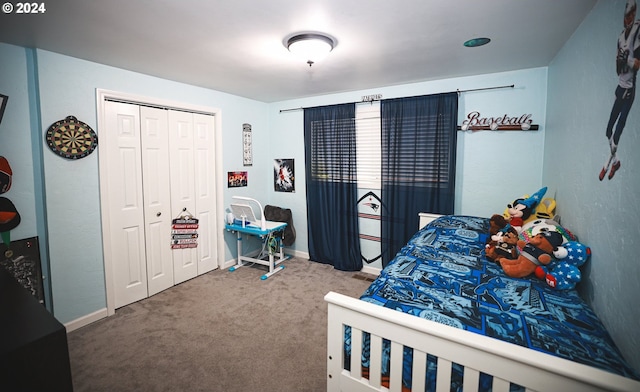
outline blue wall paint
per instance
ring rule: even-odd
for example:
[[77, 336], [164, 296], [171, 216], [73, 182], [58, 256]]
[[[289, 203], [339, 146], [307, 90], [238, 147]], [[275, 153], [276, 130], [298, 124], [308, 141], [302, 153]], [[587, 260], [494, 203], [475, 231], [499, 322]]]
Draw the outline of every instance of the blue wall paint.
[[9, 96], [9, 98], [3, 119], [0, 125], [0, 154], [8, 159], [13, 171], [12, 188], [2, 196], [11, 200], [15, 205], [21, 216], [21, 222], [11, 233], [12, 240], [36, 236], [36, 221], [34, 192], [33, 159], [31, 143], [30, 127], [31, 121], [29, 106], [29, 100], [28, 79], [27, 49], [15, 46], [0, 44], [0, 70], [0, 94]]
[[[90, 314], [106, 306], [101, 233], [97, 152], [79, 161], [64, 160], [45, 148], [40, 158], [31, 156], [31, 151], [38, 151], [33, 144], [29, 130], [30, 118], [42, 118], [36, 139], [41, 142], [48, 127], [57, 120], [73, 115], [93, 127], [100, 137], [100, 130], [96, 128], [96, 89], [100, 88], [172, 101], [219, 108], [222, 113], [223, 145], [238, 150], [223, 153], [223, 171], [241, 168], [240, 147], [242, 123], [253, 123], [255, 144], [267, 145], [267, 106], [263, 103], [223, 93], [152, 77], [36, 49], [33, 64], [37, 64], [34, 78], [36, 102], [30, 102], [26, 87], [29, 74], [29, 53], [26, 49], [0, 43], [1, 74], [0, 81], [12, 104], [7, 111], [7, 121], [0, 124], [0, 152], [11, 160], [18, 178], [8, 195], [18, 194], [23, 222], [12, 233], [12, 240], [37, 235], [36, 212], [39, 208], [45, 211], [48, 222], [51, 279], [55, 317], [65, 323]], [[46, 199], [43, 206], [36, 206], [33, 174], [40, 159], [44, 167]], [[270, 183], [259, 174], [260, 165], [255, 165], [249, 171], [254, 183], [246, 189], [256, 196]], [[225, 235], [227, 259], [235, 252], [235, 242], [231, 235]], [[256, 162], [264, 162], [265, 149], [254, 152]], [[224, 183], [225, 200], [231, 194]]]
[[[533, 193], [541, 188], [543, 149], [545, 130], [546, 89], [547, 71], [545, 67], [526, 70], [403, 85], [280, 102], [270, 104], [270, 158], [294, 158], [296, 162], [296, 194], [272, 193], [270, 201], [274, 204], [292, 209], [295, 224], [298, 229], [295, 250], [307, 252], [305, 177], [304, 166], [303, 110], [279, 112], [286, 109], [359, 101], [363, 95], [382, 94], [384, 99], [437, 93], [460, 90], [510, 85], [515, 84], [514, 88], [461, 93], [459, 103], [459, 124], [470, 111], [478, 111], [485, 117], [518, 116], [531, 113], [534, 123], [540, 125], [541, 130], [532, 132], [504, 131], [458, 132], [457, 181], [455, 207], [455, 213], [486, 216], [496, 213], [502, 213], [508, 203], [520, 196]], [[369, 265], [379, 268], [380, 262]]]
[[623, 17], [626, 0], [599, 1], [574, 35], [565, 45], [549, 67], [548, 117], [543, 176], [544, 182], [557, 190], [556, 199], [563, 224], [578, 235], [580, 240], [592, 247], [593, 256], [584, 269], [583, 283], [577, 286], [583, 297], [588, 300], [605, 324], [625, 356], [636, 368], [640, 370], [640, 330], [636, 327], [640, 317], [637, 290], [640, 285], [640, 262], [637, 257], [640, 247], [636, 238], [639, 232], [640, 208], [637, 197], [640, 190], [640, 103], [637, 95], [619, 144], [618, 153], [622, 166], [612, 180], [598, 181], [598, 174], [609, 154], [605, 130], [613, 102], [617, 78], [615, 70], [616, 40], [623, 27]]

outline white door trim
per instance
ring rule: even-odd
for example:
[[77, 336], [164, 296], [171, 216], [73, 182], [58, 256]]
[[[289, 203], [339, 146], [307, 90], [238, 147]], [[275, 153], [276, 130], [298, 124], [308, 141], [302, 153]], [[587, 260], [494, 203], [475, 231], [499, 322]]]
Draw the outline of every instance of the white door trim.
[[[97, 119], [97, 134], [100, 141], [100, 131], [106, 128], [105, 111], [105, 100], [109, 99], [123, 101], [135, 104], [156, 106], [210, 114], [214, 116], [215, 126], [215, 160], [216, 170], [215, 174], [216, 192], [216, 214], [218, 218], [224, 216], [223, 194], [222, 127], [222, 114], [220, 109], [206, 106], [188, 104], [155, 98], [120, 92], [102, 89], [96, 89]], [[107, 316], [115, 315], [115, 307], [113, 270], [111, 249], [110, 226], [110, 220], [108, 211], [109, 199], [107, 183], [109, 173], [108, 156], [106, 149], [106, 143], [98, 143], [99, 173], [102, 231], [107, 309]], [[216, 224], [217, 258], [219, 268], [224, 258], [224, 241], [223, 237], [224, 227], [222, 219], [217, 219]]]

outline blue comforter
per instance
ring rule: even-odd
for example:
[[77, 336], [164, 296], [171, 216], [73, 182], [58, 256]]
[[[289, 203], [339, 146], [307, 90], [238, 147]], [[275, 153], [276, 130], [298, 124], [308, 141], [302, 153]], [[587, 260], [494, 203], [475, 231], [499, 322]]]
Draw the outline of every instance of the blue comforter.
[[[445, 216], [437, 219], [416, 233], [361, 297], [362, 300], [462, 329], [474, 332], [633, 378], [638, 378], [636, 371], [627, 364], [597, 316], [578, 295], [576, 291], [561, 291], [550, 288], [543, 281], [532, 278], [517, 279], [506, 276], [498, 264], [484, 258], [484, 248], [489, 232], [489, 221], [485, 218], [461, 216]], [[363, 357], [363, 366], [367, 367], [366, 348]]]

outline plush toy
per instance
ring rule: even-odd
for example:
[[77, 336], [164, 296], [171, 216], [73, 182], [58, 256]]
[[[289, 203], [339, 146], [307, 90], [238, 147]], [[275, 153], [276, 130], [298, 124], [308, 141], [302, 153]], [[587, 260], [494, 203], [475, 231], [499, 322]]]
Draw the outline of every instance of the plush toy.
[[527, 218], [528, 220], [546, 192], [547, 187], [543, 187], [532, 196], [527, 198], [517, 198], [514, 202], [507, 205], [507, 218], [511, 226], [513, 226], [519, 233]]
[[527, 276], [533, 273], [538, 265], [548, 265], [552, 260], [553, 254], [563, 242], [563, 238], [561, 234], [555, 231], [542, 231], [536, 235], [527, 243], [522, 240], [518, 240], [518, 245], [522, 250], [516, 259], [510, 259], [503, 257], [497, 259], [506, 275], [511, 277], [520, 278]]
[[585, 263], [591, 254], [591, 248], [577, 241], [569, 241], [562, 246], [563, 251], [556, 252], [557, 259], [545, 266], [538, 266], [535, 271], [535, 275], [540, 279], [545, 279], [546, 283], [551, 287], [560, 290], [567, 290], [575, 288], [576, 284], [581, 280], [581, 273], [579, 268]]
[[521, 239], [527, 242], [537, 234], [544, 231], [552, 231], [559, 232], [563, 237], [563, 242], [573, 241], [578, 240], [571, 232], [552, 219], [534, 219], [524, 224], [519, 234]]
[[490, 234], [491, 236], [495, 235], [508, 225], [508, 222], [506, 218], [502, 215], [498, 214], [495, 214], [491, 216], [490, 221]]
[[490, 237], [490, 241], [486, 244], [485, 254], [488, 259], [495, 261], [500, 258], [516, 259], [518, 257], [517, 244], [519, 239], [517, 231], [508, 224], [505, 228]]

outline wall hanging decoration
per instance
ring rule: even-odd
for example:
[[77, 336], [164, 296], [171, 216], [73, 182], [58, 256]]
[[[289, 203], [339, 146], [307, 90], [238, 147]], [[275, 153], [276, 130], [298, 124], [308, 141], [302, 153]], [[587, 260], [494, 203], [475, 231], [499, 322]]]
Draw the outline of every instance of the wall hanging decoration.
[[274, 159], [274, 183], [275, 191], [280, 192], [295, 192], [295, 180], [294, 163], [294, 159]]
[[243, 126], [242, 136], [243, 150], [243, 162], [244, 166], [251, 166], [253, 161], [252, 160], [252, 133], [250, 124], [245, 123]]
[[246, 171], [230, 171], [232, 172], [228, 172], [228, 186], [229, 188], [238, 187], [246, 187], [248, 184], [248, 175]]
[[484, 117], [477, 111], [473, 111], [468, 114], [466, 120], [464, 120], [461, 126], [458, 126], [458, 130], [469, 131], [489, 130], [496, 131], [535, 131], [539, 129], [538, 124], [532, 124], [531, 114], [523, 114], [519, 116], [510, 116], [506, 114], [498, 117]]
[[172, 220], [172, 229], [171, 233], [172, 237], [171, 242], [171, 248], [175, 249], [196, 248], [198, 235], [197, 229], [199, 228], [199, 220], [196, 218], [189, 212], [185, 209], [183, 209], [182, 213], [176, 218]]
[[64, 158], [74, 160], [84, 158], [93, 152], [96, 148], [98, 143], [98, 139], [96, 134], [90, 126], [73, 116], [69, 116], [64, 119], [52, 124], [47, 131], [45, 136], [47, 144], [53, 152]]
[[7, 103], [9, 97], [5, 95], [0, 94], [0, 122], [1, 124], [2, 120]]

